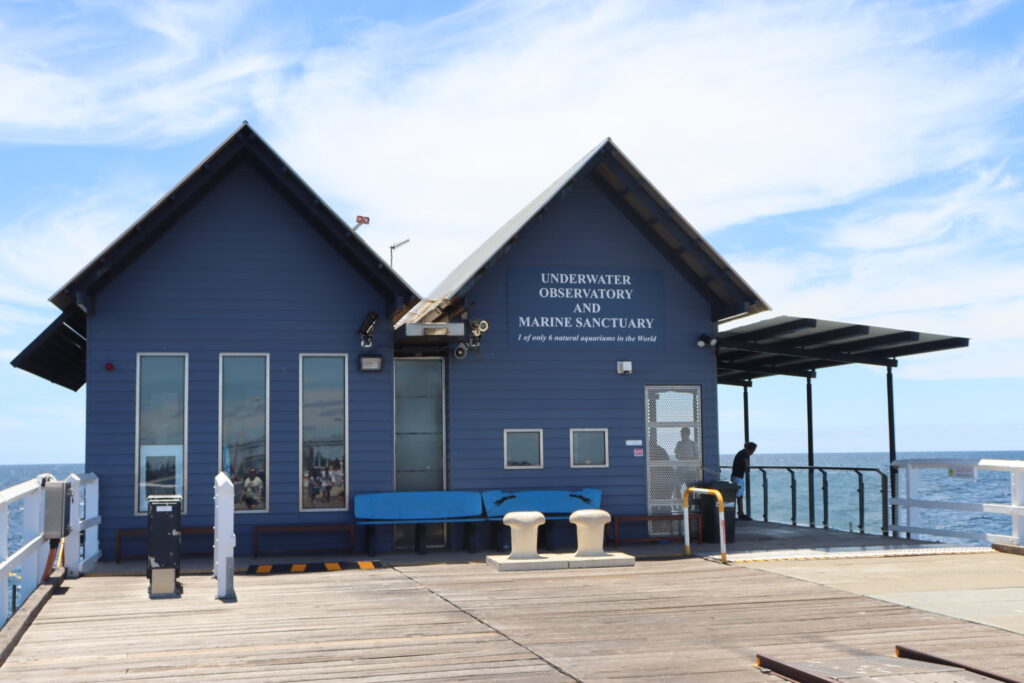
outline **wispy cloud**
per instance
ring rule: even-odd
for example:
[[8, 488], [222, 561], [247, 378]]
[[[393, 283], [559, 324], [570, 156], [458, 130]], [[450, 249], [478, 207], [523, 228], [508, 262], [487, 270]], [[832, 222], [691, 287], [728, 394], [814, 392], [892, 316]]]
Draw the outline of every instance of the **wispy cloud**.
[[111, 143], [145, 139], [155, 144], [237, 125], [249, 109], [249, 90], [259, 75], [285, 67], [288, 62], [271, 38], [236, 35], [249, 2], [146, 2], [83, 2], [66, 5], [66, 11], [39, 11], [32, 21], [17, 21], [15, 13], [32, 7], [12, 5], [0, 9], [0, 80], [4, 85], [4, 97], [0, 99], [0, 140], [27, 142]]
[[[486, 3], [423, 27], [384, 26], [356, 45], [323, 48], [308, 55], [298, 76], [261, 83], [255, 99], [272, 141], [346, 212], [370, 213], [377, 219], [366, 237], [382, 251], [392, 240], [413, 235], [400, 264], [416, 286], [427, 289], [481, 239], [600, 139], [610, 134], [701, 231], [710, 232], [754, 218], [843, 203], [921, 174], [959, 167], [993, 151], [1002, 137], [1005, 116], [1020, 104], [1023, 71], [1016, 53], [988, 59], [935, 47], [935, 39], [990, 11], [989, 4], [927, 6], [820, 3], [701, 5], [682, 11], [661, 3], [602, 2], [571, 5]], [[461, 244], [455, 251], [434, 239], [442, 229]]]

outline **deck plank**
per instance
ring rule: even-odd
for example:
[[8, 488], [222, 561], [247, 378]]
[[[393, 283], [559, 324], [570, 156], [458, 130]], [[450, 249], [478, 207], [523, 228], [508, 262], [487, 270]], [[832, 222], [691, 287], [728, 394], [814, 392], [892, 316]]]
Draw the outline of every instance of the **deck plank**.
[[594, 680], [641, 676], [648, 680], [754, 681], [766, 679], [753, 665], [755, 653], [793, 660], [891, 654], [896, 642], [1024, 678], [1024, 636], [894, 604], [741, 565], [730, 566], [695, 559], [640, 563], [630, 568], [499, 573], [480, 563], [420, 565], [370, 571], [236, 577], [237, 604], [222, 604], [213, 598], [215, 583], [207, 577], [184, 576], [185, 593], [180, 599], [150, 600], [142, 577], [90, 577], [66, 582], [67, 591], [47, 604], [0, 672], [0, 678], [23, 681], [178, 680], [514, 680], [535, 681]]

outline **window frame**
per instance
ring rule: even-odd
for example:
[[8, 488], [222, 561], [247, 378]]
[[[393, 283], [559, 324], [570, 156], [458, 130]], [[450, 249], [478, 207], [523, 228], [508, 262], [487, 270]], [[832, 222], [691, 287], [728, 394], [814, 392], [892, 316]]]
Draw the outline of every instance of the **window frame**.
[[135, 370], [135, 445], [133, 495], [132, 504], [133, 516], [140, 517], [147, 516], [148, 511], [139, 509], [141, 449], [140, 437], [141, 366], [143, 357], [184, 357], [183, 419], [182, 489], [182, 516], [188, 513], [188, 462], [189, 414], [190, 405], [189, 396], [189, 352], [137, 352]]
[[[569, 444], [570, 466], [573, 469], [610, 468], [609, 437], [609, 432], [608, 428], [570, 428]], [[604, 460], [603, 464], [583, 464], [579, 465], [575, 463], [574, 434], [578, 432], [602, 432], [604, 435]]]
[[217, 471], [221, 473], [223, 465], [223, 395], [224, 357], [263, 357], [265, 361], [265, 393], [266, 397], [265, 406], [265, 457], [266, 461], [264, 486], [265, 504], [264, 509], [234, 509], [234, 514], [265, 514], [270, 512], [271, 508], [270, 484], [271, 474], [270, 403], [270, 352], [221, 352], [218, 356], [218, 396], [217, 409], [218, 431]]
[[[505, 428], [503, 434], [504, 470], [537, 470], [544, 469], [544, 430], [541, 428]], [[508, 459], [508, 435], [511, 433], [537, 433], [539, 436], [539, 465], [510, 465]]]
[[[297, 472], [298, 508], [298, 513], [329, 513], [350, 510], [350, 496], [349, 459], [350, 445], [349, 416], [349, 384], [350, 376], [349, 353], [331, 353], [310, 352], [298, 354], [298, 468]], [[303, 360], [308, 357], [335, 358], [344, 358], [344, 431], [345, 435], [344, 456], [344, 469], [345, 488], [344, 507], [318, 508], [304, 508], [303, 503], [303, 457], [302, 452], [304, 440], [303, 435], [303, 399], [304, 395], [303, 372]]]

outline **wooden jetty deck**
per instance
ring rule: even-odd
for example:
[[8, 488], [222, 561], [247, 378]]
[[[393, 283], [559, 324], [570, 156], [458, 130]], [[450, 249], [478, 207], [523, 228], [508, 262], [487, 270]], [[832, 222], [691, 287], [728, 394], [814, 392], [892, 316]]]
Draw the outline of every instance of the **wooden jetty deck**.
[[[88, 577], [65, 583], [66, 592], [51, 599], [0, 671], [0, 679], [20, 681], [194, 680], [301, 681], [328, 680], [605, 680], [615, 678], [717, 681], [765, 680], [767, 676], [752, 666], [757, 652], [789, 661], [891, 654], [898, 643], [1024, 679], [1024, 635], [874, 599], [744, 564], [727, 566], [694, 558], [641, 562], [632, 568], [499, 573], [480, 563], [428, 564], [371, 570], [236, 577], [237, 604], [215, 601], [211, 577], [184, 576], [185, 593], [180, 599], [149, 600], [143, 577]], [[863, 559], [865, 573], [883, 560]]]

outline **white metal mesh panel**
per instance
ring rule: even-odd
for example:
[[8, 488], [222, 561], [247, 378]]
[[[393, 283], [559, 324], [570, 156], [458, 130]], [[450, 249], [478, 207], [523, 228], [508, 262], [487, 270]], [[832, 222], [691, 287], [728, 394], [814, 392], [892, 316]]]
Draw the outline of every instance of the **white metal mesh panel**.
[[[702, 481], [702, 442], [699, 386], [652, 386], [646, 388], [648, 514], [653, 515], [682, 513], [681, 491], [686, 486]], [[649, 536], [667, 536], [679, 533], [678, 522], [652, 521], [649, 525]]]

